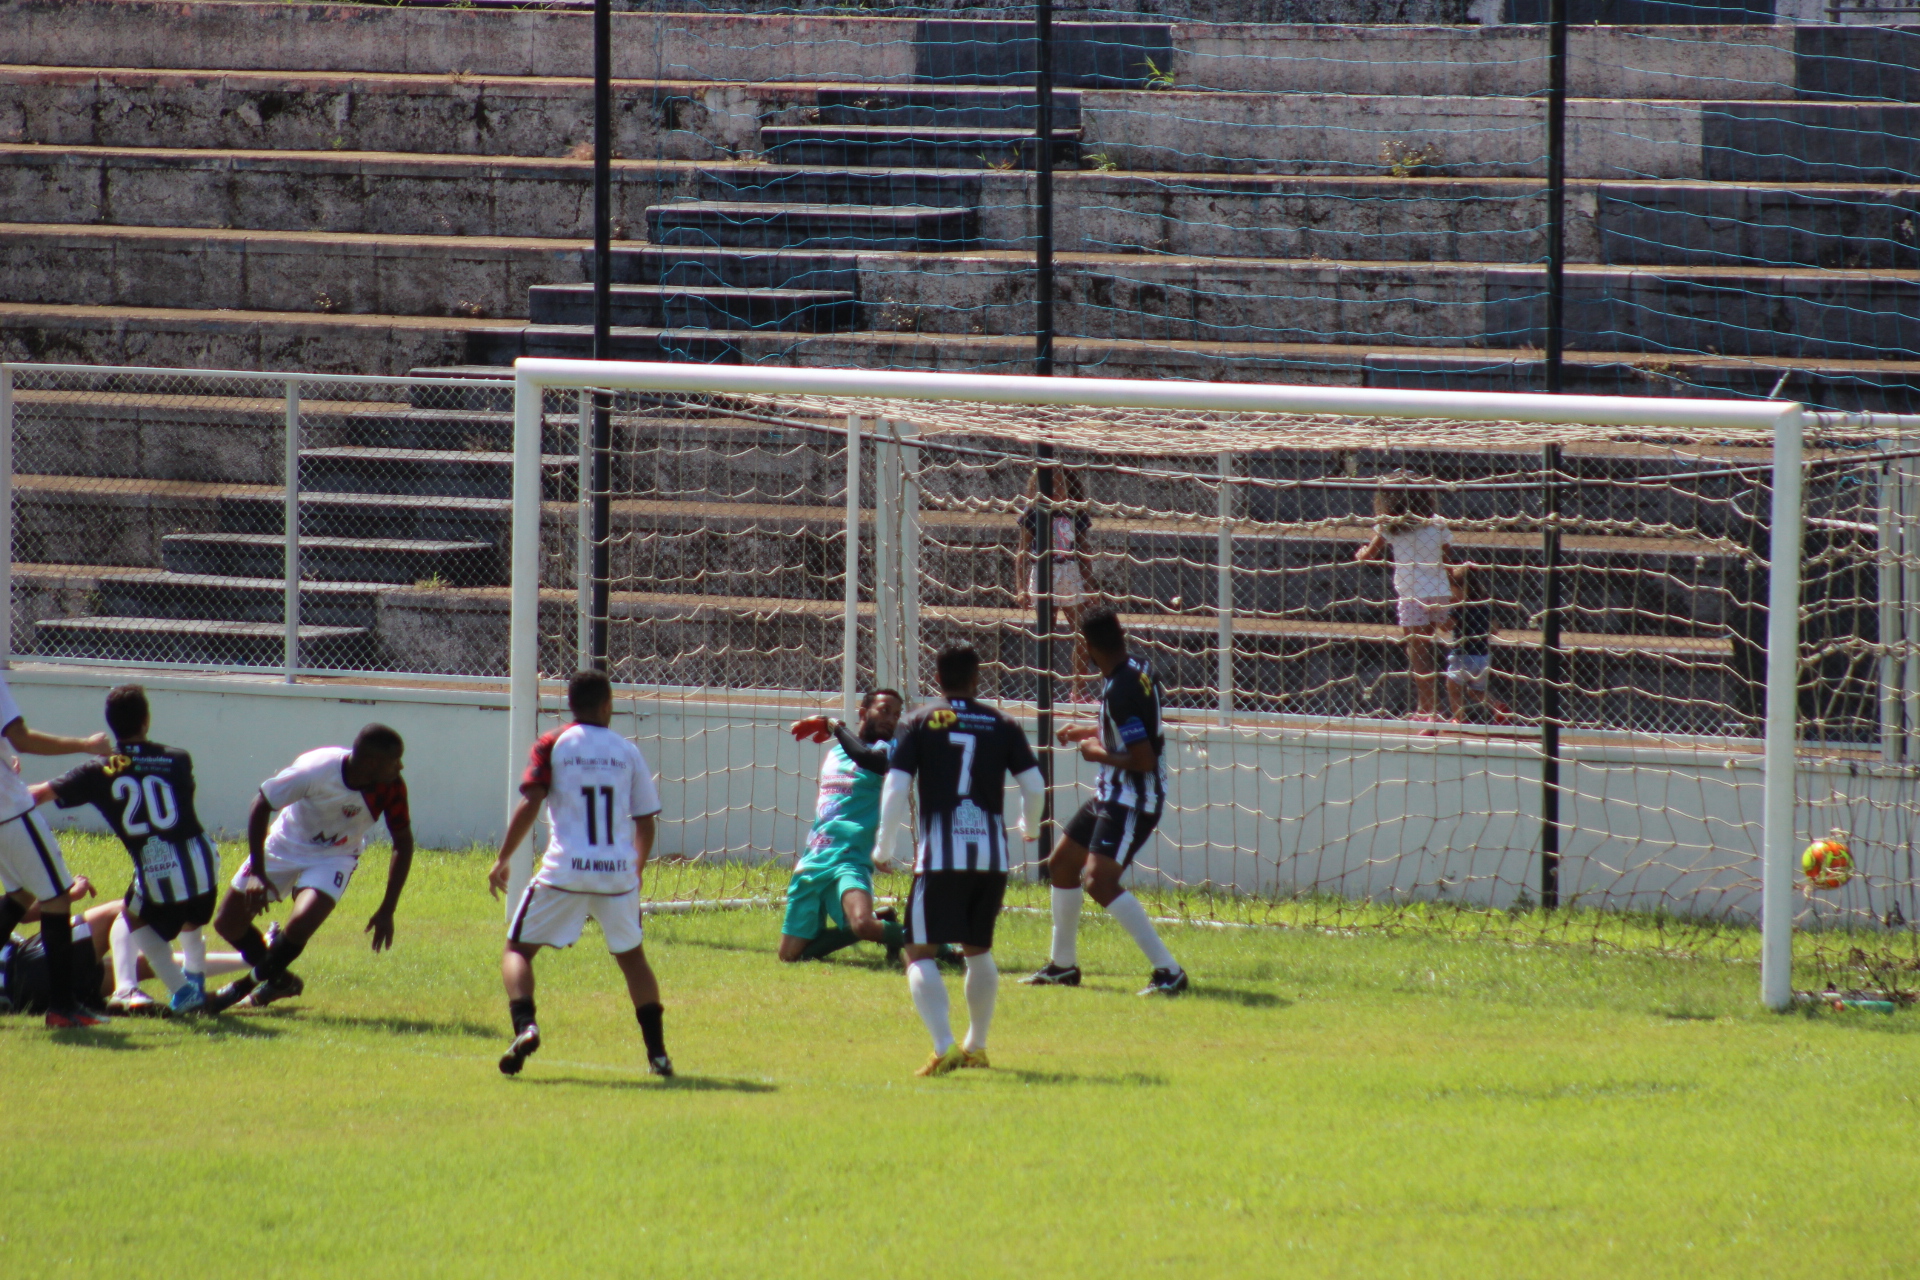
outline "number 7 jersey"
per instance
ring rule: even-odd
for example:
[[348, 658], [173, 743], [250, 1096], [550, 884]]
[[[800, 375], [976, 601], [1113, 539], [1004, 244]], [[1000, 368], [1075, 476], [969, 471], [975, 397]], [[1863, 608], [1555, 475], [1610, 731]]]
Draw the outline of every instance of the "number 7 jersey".
[[540, 736], [533, 748], [521, 791], [544, 787], [551, 838], [533, 883], [568, 892], [613, 895], [634, 891], [639, 883], [631, 820], [659, 813], [661, 805], [652, 775], [638, 747], [611, 728], [575, 723]]
[[1038, 766], [1032, 748], [1020, 727], [1000, 710], [973, 699], [955, 698], [918, 709], [900, 726], [891, 755], [891, 770], [916, 776], [919, 802], [915, 873], [957, 871], [1008, 873], [1009, 861], [1003, 816], [1006, 781]]

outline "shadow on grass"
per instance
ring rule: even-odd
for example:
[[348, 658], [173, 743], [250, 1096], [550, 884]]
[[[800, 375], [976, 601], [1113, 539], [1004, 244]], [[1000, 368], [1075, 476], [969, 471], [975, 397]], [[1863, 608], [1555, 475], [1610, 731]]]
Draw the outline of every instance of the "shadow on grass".
[[503, 1033], [502, 1028], [464, 1018], [440, 1019], [394, 1016], [360, 1016], [292, 1007], [272, 1011], [267, 1018], [295, 1020], [299, 1025], [368, 1031], [391, 1035], [451, 1035], [485, 1039], [499, 1039]]
[[1267, 1009], [1291, 1008], [1295, 1002], [1272, 993], [1204, 984], [1193, 986], [1179, 998], [1206, 1000], [1237, 1005], [1241, 1007]]
[[149, 1050], [153, 1047], [151, 1043], [132, 1039], [120, 1031], [80, 1028], [64, 1028], [51, 1031], [49, 1038], [53, 1043], [64, 1046], [88, 1049], [124, 1052]]
[[1140, 1072], [1125, 1072], [1105, 1074], [1082, 1074], [1069, 1071], [1047, 1071], [995, 1068], [988, 1078], [1005, 1078], [1028, 1086], [1166, 1087], [1169, 1083], [1167, 1078], [1156, 1073]]
[[518, 1077], [517, 1084], [547, 1086], [567, 1085], [612, 1090], [632, 1090], [653, 1089], [673, 1091], [747, 1093], [753, 1094], [777, 1092], [777, 1086], [766, 1082], [734, 1078], [677, 1075], [668, 1079], [618, 1077], [614, 1078], [594, 1078], [575, 1076], [560, 1076]]
[[191, 1033], [215, 1039], [274, 1039], [286, 1035], [284, 1029], [257, 1018], [217, 1017], [200, 1017], [183, 1024]]

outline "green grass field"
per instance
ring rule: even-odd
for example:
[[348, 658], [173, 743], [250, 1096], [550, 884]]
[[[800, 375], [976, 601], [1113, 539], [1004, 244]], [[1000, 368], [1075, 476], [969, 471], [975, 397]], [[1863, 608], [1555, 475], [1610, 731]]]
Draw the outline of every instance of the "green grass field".
[[[539, 963], [544, 1049], [516, 1081], [494, 1067], [507, 1033], [497, 971], [501, 910], [484, 892], [484, 855], [423, 853], [401, 912], [397, 950], [373, 957], [359, 932], [378, 899], [385, 852], [374, 850], [345, 904], [299, 966], [309, 991], [297, 1004], [187, 1024], [121, 1020], [102, 1033], [49, 1033], [34, 1019], [0, 1017], [0, 1098], [15, 1134], [4, 1172], [0, 1251], [12, 1275], [70, 1274], [571, 1276], [1329, 1276], [1912, 1275], [1920, 1225], [1920, 1013], [1765, 1014], [1752, 963], [1422, 935], [1174, 927], [1168, 940], [1197, 978], [1193, 996], [1165, 1003], [1135, 999], [1144, 968], [1126, 936], [1090, 911], [1082, 948], [1088, 987], [1034, 991], [1010, 980], [1044, 958], [1044, 919], [1015, 914], [1002, 921], [1003, 988], [989, 1071], [914, 1080], [928, 1049], [901, 980], [867, 947], [822, 964], [782, 967], [770, 957], [780, 918], [769, 909], [654, 918], [648, 948], [664, 986], [677, 1081], [646, 1078], [632, 1014], [597, 936]], [[73, 839], [69, 861], [110, 887], [125, 882], [124, 854], [99, 839]], [[716, 897], [737, 891], [741, 873], [661, 870]]]

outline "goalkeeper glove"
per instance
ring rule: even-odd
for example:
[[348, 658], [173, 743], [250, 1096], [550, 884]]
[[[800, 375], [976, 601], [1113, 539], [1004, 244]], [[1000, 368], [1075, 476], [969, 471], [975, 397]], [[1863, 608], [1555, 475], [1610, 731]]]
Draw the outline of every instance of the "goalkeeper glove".
[[828, 717], [815, 716], [796, 721], [789, 727], [796, 741], [810, 740], [817, 744], [824, 743], [833, 736], [832, 724]]

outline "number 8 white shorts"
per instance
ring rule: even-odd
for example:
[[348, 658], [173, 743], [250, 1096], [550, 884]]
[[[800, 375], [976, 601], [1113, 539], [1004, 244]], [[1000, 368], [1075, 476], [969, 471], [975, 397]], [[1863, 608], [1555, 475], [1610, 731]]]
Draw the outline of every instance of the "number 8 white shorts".
[[[268, 887], [273, 901], [287, 900], [303, 889], [311, 888], [336, 901], [341, 899], [357, 867], [357, 857], [349, 856], [323, 859], [312, 862], [293, 862], [278, 858], [269, 853], [264, 860]], [[231, 889], [241, 892], [254, 891], [263, 886], [250, 873], [244, 861], [231, 882]]]
[[574, 893], [535, 883], [527, 885], [515, 910], [508, 933], [510, 943], [566, 948], [578, 941], [588, 917], [598, 920], [610, 953], [620, 955], [642, 945], [643, 936], [638, 889], [615, 895]]

